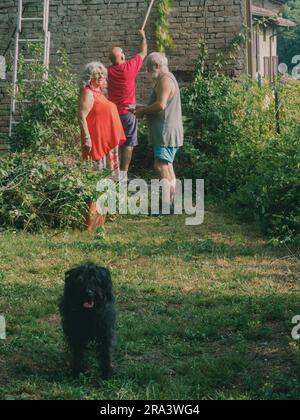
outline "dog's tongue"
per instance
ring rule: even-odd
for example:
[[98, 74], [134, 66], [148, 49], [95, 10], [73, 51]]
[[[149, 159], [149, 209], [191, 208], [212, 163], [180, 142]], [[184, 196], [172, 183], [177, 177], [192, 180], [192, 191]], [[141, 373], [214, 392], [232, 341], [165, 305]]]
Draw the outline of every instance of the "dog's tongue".
[[87, 309], [92, 309], [94, 306], [94, 302], [85, 302], [83, 305], [84, 308]]

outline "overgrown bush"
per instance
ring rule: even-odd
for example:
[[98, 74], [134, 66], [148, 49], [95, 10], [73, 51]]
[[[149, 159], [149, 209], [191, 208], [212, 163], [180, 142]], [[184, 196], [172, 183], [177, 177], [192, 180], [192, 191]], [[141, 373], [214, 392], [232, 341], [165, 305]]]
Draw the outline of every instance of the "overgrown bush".
[[90, 165], [76, 160], [56, 155], [48, 150], [38, 155], [26, 152], [8, 155], [0, 159], [0, 226], [6, 228], [23, 229], [27, 231], [38, 231], [45, 228], [83, 228], [85, 224], [89, 203], [95, 199], [96, 185], [100, 175], [92, 171]]
[[299, 129], [293, 138], [287, 137], [277, 138], [271, 139], [261, 152], [257, 159], [254, 170], [250, 170], [243, 175], [236, 190], [231, 196], [229, 201], [233, 207], [238, 209], [239, 213], [244, 219], [251, 220], [258, 218], [261, 224], [263, 231], [285, 242], [289, 242], [293, 239], [300, 244], [300, 156], [299, 137], [300, 133]]
[[[18, 103], [17, 108], [20, 112], [21, 119], [15, 130], [14, 134], [10, 142], [12, 151], [32, 150], [36, 150], [46, 145], [54, 148], [61, 148], [77, 153], [79, 149], [79, 131], [77, 117], [78, 84], [70, 65], [65, 50], [58, 51], [58, 63], [55, 67], [51, 69], [46, 80], [42, 80], [46, 70], [41, 63], [41, 51], [30, 46], [28, 47], [34, 50], [30, 53], [34, 58], [33, 62], [29, 64], [24, 61], [24, 57], [21, 55], [19, 66], [19, 80], [17, 96]], [[23, 81], [30, 78], [31, 82]]]
[[189, 164], [188, 176], [201, 177], [205, 179], [207, 191], [221, 199], [247, 220], [258, 219], [264, 231], [284, 241], [300, 238], [300, 146], [299, 142], [300, 126], [300, 84], [295, 82], [282, 84], [278, 82], [277, 89], [280, 100], [279, 115], [279, 132], [276, 118], [274, 90], [266, 83], [260, 83], [247, 79], [232, 80], [216, 71], [205, 72], [204, 66], [198, 65], [194, 81], [190, 88], [183, 91], [186, 137], [185, 158]]
[[[58, 51], [58, 63], [56, 67], [50, 69], [47, 80], [42, 78], [46, 70], [41, 63], [41, 50], [28, 46], [35, 60], [28, 65], [21, 55], [19, 70], [19, 80], [16, 98], [20, 121], [11, 140], [11, 148], [13, 152], [0, 159], [0, 225], [5, 228], [22, 229], [28, 231], [38, 231], [45, 228], [83, 228], [85, 224], [89, 203], [96, 199], [96, 186], [100, 174], [94, 173], [88, 162], [82, 162], [80, 154], [79, 126], [76, 115], [78, 95], [78, 85], [64, 51]], [[29, 86], [26, 79], [31, 81]]]

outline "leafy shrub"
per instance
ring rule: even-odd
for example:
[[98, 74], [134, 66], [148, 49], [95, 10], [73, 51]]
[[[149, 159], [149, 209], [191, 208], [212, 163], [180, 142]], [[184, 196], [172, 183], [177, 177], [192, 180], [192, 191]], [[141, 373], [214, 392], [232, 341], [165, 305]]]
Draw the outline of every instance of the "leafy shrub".
[[170, 32], [169, 16], [172, 10], [173, 5], [172, 4], [172, 0], [159, 0], [158, 7], [158, 16], [156, 20], [156, 39], [157, 49], [161, 52], [165, 52], [166, 50], [174, 47], [174, 42]]
[[[12, 151], [22, 151], [28, 149], [36, 150], [40, 147], [47, 145], [53, 148], [63, 148], [67, 150], [78, 150], [79, 128], [77, 118], [78, 85], [68, 61], [67, 55], [64, 50], [58, 51], [58, 62], [57, 66], [51, 69], [46, 80], [42, 80], [46, 70], [40, 63], [40, 58], [41, 51], [37, 49], [33, 49], [32, 54], [35, 60], [29, 65], [24, 62], [24, 58], [20, 57], [18, 93], [17, 96], [19, 109], [21, 113], [21, 119], [10, 142]], [[30, 85], [23, 80], [30, 78], [34, 81]]]
[[278, 83], [277, 88], [280, 100], [279, 115], [280, 133], [278, 133], [275, 109], [275, 99], [273, 89], [267, 84], [246, 79], [232, 80], [216, 71], [205, 72], [203, 66], [198, 65], [194, 81], [190, 88], [183, 91], [183, 99], [186, 134], [185, 158], [188, 169], [185, 175], [205, 178], [207, 192], [216, 196], [228, 204], [245, 219], [258, 219], [264, 231], [285, 241], [293, 240], [300, 235], [300, 175], [299, 171], [300, 157], [299, 135], [300, 131], [300, 84], [294, 82], [282, 84]]
[[283, 11], [283, 17], [291, 20], [297, 24], [297, 26], [286, 31], [279, 31], [278, 36], [278, 40], [279, 62], [283, 62], [289, 65], [290, 71], [296, 65], [292, 63], [292, 57], [299, 55], [300, 43], [300, 5], [298, 0], [287, 0], [286, 5]]
[[[29, 66], [24, 60], [24, 56], [20, 58], [18, 91], [17, 96], [20, 120], [10, 144], [13, 152], [0, 160], [0, 224], [5, 228], [23, 229], [29, 231], [38, 231], [45, 228], [84, 228], [89, 204], [95, 197], [96, 185], [100, 175], [91, 170], [89, 163], [83, 163], [80, 156], [79, 128], [77, 117], [78, 86], [64, 51], [58, 51], [58, 65], [50, 70], [47, 79], [42, 80], [46, 70], [41, 63], [41, 50], [28, 45], [34, 60]], [[30, 85], [24, 79], [34, 80]]]
[[134, 174], [139, 176], [144, 177], [146, 173], [151, 173], [153, 168], [153, 164], [154, 160], [152, 147], [149, 145], [148, 132], [148, 126], [145, 120], [140, 120], [138, 126], [138, 130], [139, 146], [135, 149], [131, 166], [130, 172], [134, 172]]
[[293, 238], [300, 242], [300, 149], [298, 141], [300, 133], [298, 129], [298, 137], [290, 138], [291, 137], [276, 138], [270, 141], [265, 147], [261, 155], [259, 156], [255, 166], [255, 171], [251, 171], [243, 176], [242, 182], [230, 198], [230, 202], [239, 212], [244, 218], [253, 219], [258, 218], [261, 223], [264, 232], [279, 238], [284, 241], [289, 241]]
[[54, 155], [47, 150], [45, 154], [35, 155], [28, 153], [21, 153], [8, 155], [0, 160], [0, 226], [33, 231], [38, 231], [45, 228], [83, 228], [85, 224], [89, 203], [95, 199], [96, 185], [100, 175], [92, 171], [88, 164], [68, 158]]

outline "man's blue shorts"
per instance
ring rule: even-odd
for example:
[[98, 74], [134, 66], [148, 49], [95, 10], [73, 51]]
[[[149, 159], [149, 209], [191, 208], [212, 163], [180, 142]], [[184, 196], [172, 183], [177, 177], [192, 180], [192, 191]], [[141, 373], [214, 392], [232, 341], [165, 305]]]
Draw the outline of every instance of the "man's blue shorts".
[[155, 159], [162, 160], [163, 160], [171, 164], [173, 164], [175, 159], [175, 157], [179, 149], [179, 147], [170, 147], [158, 146], [154, 146], [154, 155]]

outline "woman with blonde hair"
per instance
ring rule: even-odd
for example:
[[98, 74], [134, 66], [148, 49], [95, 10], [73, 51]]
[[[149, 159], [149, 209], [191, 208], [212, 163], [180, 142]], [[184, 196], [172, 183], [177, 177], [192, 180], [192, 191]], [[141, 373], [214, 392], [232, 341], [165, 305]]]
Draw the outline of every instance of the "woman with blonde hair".
[[126, 140], [126, 138], [116, 105], [108, 100], [104, 94], [107, 84], [107, 71], [104, 65], [99, 62], [93, 62], [86, 65], [84, 71], [82, 79], [83, 87], [80, 91], [79, 106], [79, 110], [78, 114], [81, 129], [82, 149], [83, 157], [86, 161], [89, 157], [93, 160], [95, 168], [100, 168], [100, 164], [102, 159], [107, 156], [110, 163], [110, 167], [115, 177], [119, 177], [119, 166], [118, 147], [122, 145]]

